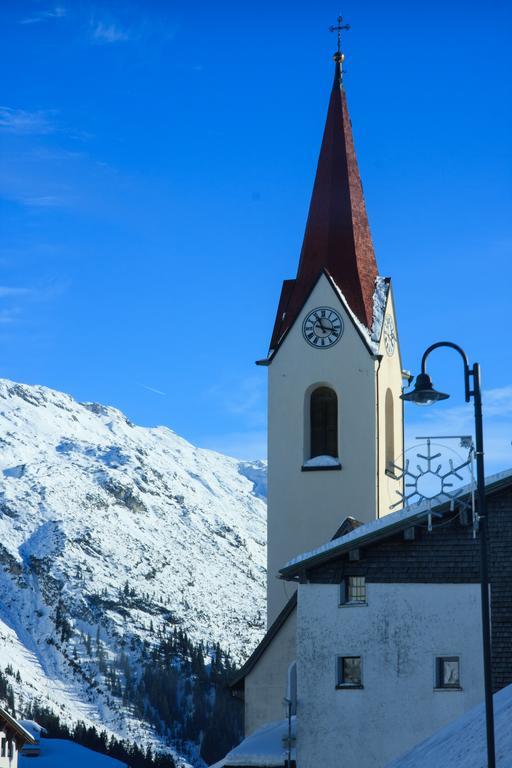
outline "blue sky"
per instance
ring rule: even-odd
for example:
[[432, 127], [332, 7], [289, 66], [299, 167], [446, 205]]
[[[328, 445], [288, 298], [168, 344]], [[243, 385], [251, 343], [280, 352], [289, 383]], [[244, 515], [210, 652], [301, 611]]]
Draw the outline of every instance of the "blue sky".
[[[295, 275], [332, 78], [333, 36], [326, 30], [340, 11], [333, 3], [279, 3], [87, 2], [3, 1], [1, 5], [1, 140], [0, 357], [3, 377], [59, 388], [79, 398], [114, 404], [142, 425], [166, 424], [195, 443], [249, 458], [264, 454], [266, 373], [252, 364], [266, 353], [281, 281]], [[512, 254], [510, 33], [512, 12], [508, 2], [391, 3], [345, 1], [341, 10], [352, 28], [346, 36], [346, 88], [380, 273], [393, 276], [405, 367], [416, 369], [422, 351], [430, 342], [447, 337], [462, 344], [482, 364], [488, 407], [489, 470], [512, 465], [511, 258]], [[441, 352], [431, 364], [436, 384], [455, 397], [427, 415], [407, 412], [411, 432], [471, 426], [471, 408], [462, 408], [462, 381], [459, 360]]]

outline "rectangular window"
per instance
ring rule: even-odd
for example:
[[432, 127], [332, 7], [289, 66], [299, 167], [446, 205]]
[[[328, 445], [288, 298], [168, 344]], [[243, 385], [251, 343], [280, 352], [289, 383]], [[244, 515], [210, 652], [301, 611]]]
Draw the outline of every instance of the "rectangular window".
[[460, 689], [460, 658], [457, 656], [442, 656], [436, 658], [436, 688], [441, 689]]
[[362, 688], [361, 657], [359, 656], [339, 656], [337, 659], [337, 687], [342, 688]]
[[367, 601], [365, 576], [347, 576], [344, 580], [341, 586], [340, 601], [341, 604], [347, 604], [364, 605]]
[[1, 757], [5, 757], [6, 755], [6, 746], [7, 740], [4, 736], [1, 740], [1, 746], [0, 755]]

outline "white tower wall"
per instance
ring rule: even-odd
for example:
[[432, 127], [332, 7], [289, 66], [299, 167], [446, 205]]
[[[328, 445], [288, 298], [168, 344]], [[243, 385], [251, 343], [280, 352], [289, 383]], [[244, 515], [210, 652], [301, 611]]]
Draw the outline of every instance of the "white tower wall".
[[[397, 349], [392, 357], [374, 355], [365, 342], [345, 306], [325, 275], [322, 275], [272, 361], [269, 370], [268, 449], [269, 468], [268, 487], [268, 622], [269, 626], [292, 594], [294, 586], [277, 578], [279, 568], [296, 555], [312, 549], [330, 539], [348, 515], [365, 523], [388, 511], [390, 498], [397, 498], [392, 485], [399, 485], [385, 474], [384, 437], [386, 426], [377, 397], [384, 399], [388, 387], [393, 392], [395, 445], [399, 455], [402, 451], [401, 369]], [[338, 398], [338, 438], [341, 469], [302, 470], [304, 463], [309, 457], [309, 394], [319, 384], [333, 388]], [[326, 305], [338, 311], [344, 322], [344, 334], [335, 345], [327, 349], [312, 348], [302, 337], [302, 322], [310, 310]]]

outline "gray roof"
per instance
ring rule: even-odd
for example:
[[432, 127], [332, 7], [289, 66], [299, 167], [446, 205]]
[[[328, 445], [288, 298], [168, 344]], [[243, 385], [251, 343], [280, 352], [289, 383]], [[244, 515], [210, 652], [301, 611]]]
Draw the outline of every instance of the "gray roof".
[[[327, 542], [323, 545], [311, 551], [299, 555], [288, 562], [280, 570], [283, 579], [294, 579], [306, 568], [325, 562], [341, 554], [373, 541], [387, 537], [400, 530], [408, 527], [428, 516], [429, 512], [443, 513], [449, 510], [451, 502], [447, 501], [434, 507], [427, 503], [418, 504], [411, 507], [402, 509], [360, 526], [345, 535]], [[512, 469], [489, 476], [486, 480], [486, 495], [512, 484]], [[461, 489], [460, 496], [462, 498], [473, 490], [473, 486], [466, 486]]]

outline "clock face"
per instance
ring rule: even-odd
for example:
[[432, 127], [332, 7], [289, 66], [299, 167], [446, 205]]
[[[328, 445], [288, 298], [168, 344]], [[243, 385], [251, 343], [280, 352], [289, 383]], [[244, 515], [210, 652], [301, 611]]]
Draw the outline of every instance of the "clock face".
[[336, 310], [328, 307], [321, 307], [314, 310], [307, 315], [303, 323], [303, 335], [306, 341], [312, 346], [319, 349], [324, 349], [332, 346], [337, 343], [343, 334], [344, 326], [342, 318]]
[[392, 317], [388, 315], [385, 319], [384, 324], [384, 340], [386, 352], [388, 356], [392, 356], [394, 352], [396, 344], [396, 334], [394, 325]]

